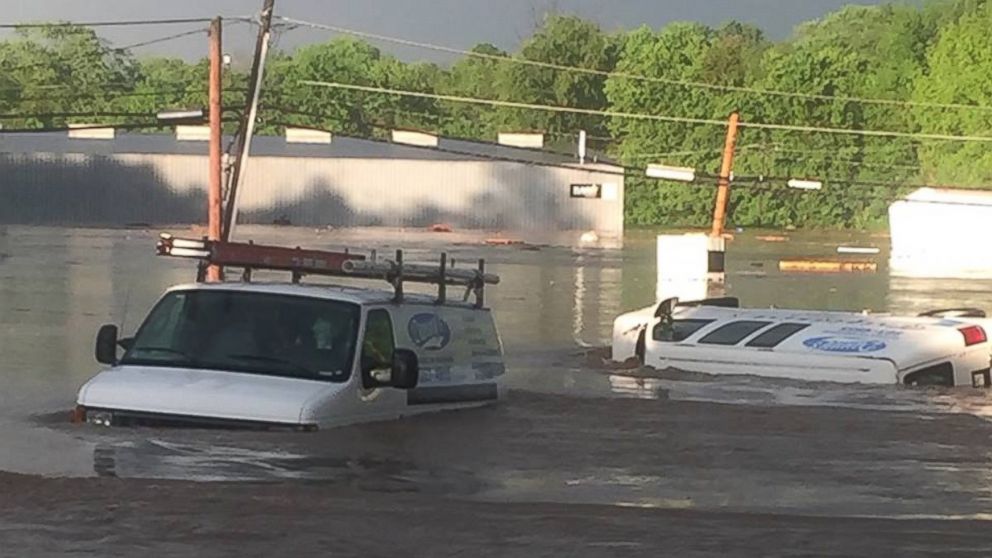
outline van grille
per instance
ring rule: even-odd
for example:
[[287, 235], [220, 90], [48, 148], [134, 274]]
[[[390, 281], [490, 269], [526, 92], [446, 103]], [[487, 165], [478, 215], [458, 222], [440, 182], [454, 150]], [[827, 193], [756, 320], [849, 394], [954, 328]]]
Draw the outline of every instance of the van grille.
[[161, 413], [155, 413], [139, 411], [92, 408], [87, 408], [87, 413], [112, 413], [112, 426], [137, 426], [191, 428], [229, 429], [246, 430], [283, 430], [312, 431], [317, 429], [316, 425], [259, 421]]

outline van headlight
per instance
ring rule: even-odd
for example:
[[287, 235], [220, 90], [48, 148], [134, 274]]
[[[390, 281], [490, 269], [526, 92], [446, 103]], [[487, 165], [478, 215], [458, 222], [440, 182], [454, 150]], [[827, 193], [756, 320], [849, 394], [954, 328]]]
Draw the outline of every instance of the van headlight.
[[111, 411], [95, 410], [88, 410], [86, 414], [86, 419], [87, 423], [102, 426], [112, 426], [113, 420], [113, 414]]

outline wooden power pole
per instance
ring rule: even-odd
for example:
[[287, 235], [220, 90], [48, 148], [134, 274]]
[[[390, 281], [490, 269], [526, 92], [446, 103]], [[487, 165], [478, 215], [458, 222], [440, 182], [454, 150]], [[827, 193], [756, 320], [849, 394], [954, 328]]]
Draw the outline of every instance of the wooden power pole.
[[228, 241], [236, 224], [238, 211], [237, 203], [238, 195], [242, 185], [246, 162], [248, 158], [256, 120], [265, 64], [271, 35], [271, 25], [275, 0], [264, 0], [260, 21], [260, 25], [249, 82], [249, 92], [238, 135], [237, 152], [231, 173], [226, 210], [224, 214], [224, 224], [222, 232], [222, 239]]
[[[222, 88], [222, 20], [218, 16], [211, 22], [209, 34], [209, 131], [209, 180], [208, 203], [208, 238], [215, 241], [220, 240], [222, 236]], [[222, 269], [218, 266], [212, 265], [207, 268], [207, 280], [214, 282], [222, 280]]]
[[734, 112], [730, 116], [718, 186], [712, 225], [711, 236], [721, 236], [724, 229], [727, 209], [734, 156], [739, 124], [739, 112]]

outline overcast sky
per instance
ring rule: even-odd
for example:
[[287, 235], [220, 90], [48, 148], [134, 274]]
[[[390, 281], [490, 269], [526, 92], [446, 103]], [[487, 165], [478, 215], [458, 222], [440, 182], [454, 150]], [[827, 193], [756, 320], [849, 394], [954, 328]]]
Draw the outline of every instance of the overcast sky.
[[[713, 25], [733, 19], [754, 23], [775, 39], [786, 37], [797, 23], [819, 17], [846, 4], [879, 4], [884, 0], [667, 0], [276, 0], [276, 14], [466, 49], [480, 42], [488, 42], [512, 51], [549, 9], [598, 21], [606, 31], [646, 25], [657, 29], [670, 21], [691, 20]], [[4, 8], [0, 20], [4, 23], [57, 20], [85, 21], [152, 18], [174, 18], [249, 15], [259, 10], [263, 0], [3, 0]], [[100, 34], [121, 46], [196, 28], [186, 25], [131, 28], [103, 28]], [[205, 37], [194, 36], [134, 50], [138, 54], [170, 55], [196, 59], [206, 53]], [[225, 51], [245, 58], [254, 46], [248, 25], [226, 27]], [[296, 30], [283, 34], [278, 43], [282, 49], [325, 40], [331, 36], [325, 32]], [[406, 49], [381, 46], [407, 60], [445, 60], [428, 52]]]

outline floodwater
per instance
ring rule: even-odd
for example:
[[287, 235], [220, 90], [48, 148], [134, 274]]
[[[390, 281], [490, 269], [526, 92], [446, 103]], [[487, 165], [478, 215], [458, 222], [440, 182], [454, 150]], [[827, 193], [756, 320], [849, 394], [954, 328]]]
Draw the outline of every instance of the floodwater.
[[[102, 323], [118, 323], [131, 332], [165, 287], [193, 278], [192, 262], [154, 257], [155, 231], [7, 227], [0, 235], [0, 556], [95, 555], [289, 555], [303, 552], [340, 555], [499, 556], [812, 556], [891, 555], [990, 556], [992, 550], [992, 401], [986, 391], [851, 386], [666, 372], [606, 370], [585, 354], [588, 348], [608, 344], [613, 317], [654, 300], [654, 244], [649, 233], [631, 233], [623, 250], [480, 246], [471, 235], [244, 227], [241, 237], [307, 247], [406, 248], [407, 261], [428, 258], [444, 247], [459, 261], [482, 257], [503, 282], [487, 291], [507, 352], [509, 398], [496, 407], [304, 434], [154, 429], [110, 429], [66, 424], [76, 389], [99, 369], [92, 356], [95, 332]], [[903, 312], [971, 305], [992, 310], [992, 282], [907, 280], [888, 277], [885, 266], [887, 238], [866, 235], [790, 233], [788, 242], [764, 242], [747, 230], [729, 244], [727, 291], [748, 305]], [[842, 244], [883, 247], [879, 273], [852, 275], [781, 274], [776, 261], [783, 256], [829, 256]]]

